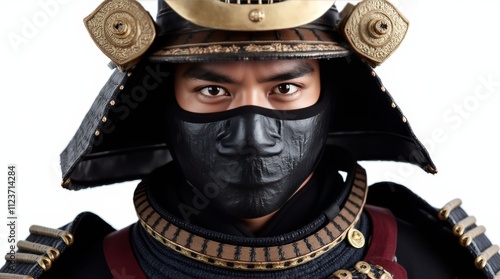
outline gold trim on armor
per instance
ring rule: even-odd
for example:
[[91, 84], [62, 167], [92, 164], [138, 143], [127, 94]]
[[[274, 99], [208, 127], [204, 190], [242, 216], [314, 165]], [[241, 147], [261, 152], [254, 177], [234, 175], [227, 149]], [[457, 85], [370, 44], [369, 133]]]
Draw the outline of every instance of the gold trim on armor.
[[[49, 270], [52, 266], [52, 264], [60, 255], [60, 251], [56, 248], [46, 245], [30, 241], [20, 240], [17, 244], [18, 251], [25, 251], [23, 252], [17, 252], [13, 254], [6, 254], [5, 259], [9, 262], [15, 262], [33, 264], [37, 264], [45, 271]], [[36, 225], [32, 225], [29, 229], [30, 233], [32, 234], [54, 238], [60, 238], [66, 245], [70, 246], [74, 240], [73, 234], [67, 231], [40, 226]], [[28, 275], [4, 273], [0, 273], [0, 279], [33, 279], [33, 277]]]
[[73, 243], [74, 239], [73, 234], [70, 233], [70, 232], [58, 229], [55, 229], [37, 225], [31, 225], [29, 229], [30, 233], [55, 238], [61, 238], [65, 244], [69, 246]]
[[[32, 264], [36, 263], [45, 271], [49, 270], [50, 269], [52, 265], [52, 261], [47, 257], [42, 255], [38, 255], [26, 253], [15, 253], [14, 255], [16, 263], [17, 262], [24, 263], [28, 263]], [[6, 254], [5, 258], [7, 261], [11, 261], [10, 254]]]
[[351, 229], [350, 229], [347, 236], [349, 244], [355, 248], [359, 248], [357, 249], [364, 247], [365, 243], [365, 238], [363, 234], [358, 230], [354, 228], [353, 228]]
[[28, 275], [12, 274], [4, 273], [0, 273], [0, 279], [34, 279], [33, 277]]
[[53, 261], [58, 258], [60, 254], [59, 250], [53, 247], [33, 242], [31, 242], [22, 240], [17, 243], [17, 247], [21, 250], [22, 250], [33, 253], [42, 254], [46, 255], [51, 261]]
[[497, 245], [492, 245], [484, 251], [476, 258], [474, 262], [475, 266], [479, 269], [483, 269], [486, 265], [489, 259], [493, 256], [500, 251], [500, 247]]
[[468, 231], [461, 236], [459, 240], [460, 244], [464, 247], [467, 247], [472, 243], [473, 239], [485, 233], [486, 229], [484, 226], [478, 226]]
[[446, 221], [448, 218], [452, 210], [458, 207], [462, 204], [462, 201], [461, 200], [457, 198], [449, 202], [439, 210], [438, 214], [438, 218], [443, 221]]
[[[85, 25], [91, 37], [100, 50], [113, 61], [122, 72], [124, 72], [133, 67], [152, 44], [156, 36], [156, 32], [154, 22], [149, 14], [138, 1], [130, 0], [107, 0], [102, 3], [89, 15], [84, 20]], [[182, 1], [186, 3], [192, 1]]]
[[463, 234], [466, 228], [476, 223], [476, 218], [473, 216], [468, 216], [460, 221], [455, 225], [454, 226], [452, 230], [454, 235], [458, 237], [461, 237]]
[[225, 3], [218, 0], [190, 1], [180, 0], [164, 0], [175, 12], [187, 20], [197, 25], [214, 29], [242, 31], [254, 31], [275, 30], [291, 28], [306, 24], [311, 22], [322, 16], [335, 2], [335, 0], [307, 1], [299, 1], [291, 0], [268, 4], [239, 4]]
[[[448, 218], [452, 211], [461, 205], [462, 201], [459, 199], [454, 199], [448, 203], [442, 208], [438, 211], [438, 218], [443, 221], [449, 221], [453, 226], [452, 231], [455, 236], [458, 237], [460, 245], [467, 248], [473, 243], [474, 238], [484, 234], [486, 232], [486, 228], [483, 226], [477, 226], [465, 232], [466, 229], [474, 225], [476, 221], [476, 218], [472, 216], [468, 216], [458, 222], [452, 219], [448, 220]], [[488, 263], [489, 259], [500, 251], [500, 247], [497, 245], [492, 245], [483, 251], [475, 258], [474, 263], [475, 267], [480, 270], [485, 268]], [[500, 271], [492, 278], [495, 279], [500, 279]]]
[[[317, 43], [319, 42], [298, 41], [294, 42], [292, 41], [287, 43], [277, 42], [253, 42], [249, 44], [248, 42], [233, 42], [226, 44], [220, 43], [215, 45], [210, 43], [202, 44], [197, 44], [181, 45], [173, 47], [168, 47], [155, 51], [152, 56], [169, 56], [192, 55], [215, 54], [221, 54], [228, 53], [233, 54], [240, 53], [244, 51], [247, 53], [264, 53], [301, 52], [324, 51], [344, 51], [347, 55], [348, 51], [337, 43], [333, 42]], [[313, 55], [321, 55], [316, 53]]]
[[349, 231], [353, 228], [360, 218], [367, 196], [366, 174], [364, 169], [358, 165], [355, 175], [354, 182], [346, 203], [337, 216], [317, 232], [301, 240], [277, 246], [267, 246], [259, 247], [241, 246], [223, 243], [190, 233], [162, 218], [151, 206], [147, 198], [145, 184], [139, 184], [134, 195], [134, 202], [140, 222], [147, 232], [162, 244], [187, 257], [212, 265], [226, 268], [262, 271], [279, 270], [289, 268], [303, 264], [327, 252], [345, 239]]
[[68, 178], [67, 179], [61, 182], [61, 186], [64, 188], [66, 188], [70, 185], [71, 181], [71, 180], [72, 179]]
[[375, 67], [381, 64], [397, 49], [402, 42], [406, 34], [409, 27], [409, 22], [395, 6], [386, 0], [366, 0], [359, 3], [355, 6], [349, 3], [341, 13], [342, 19], [340, 26], [345, 38], [358, 54], [365, 58], [366, 62], [372, 66]]
[[438, 172], [436, 168], [432, 167], [431, 165], [427, 165], [426, 168], [426, 170], [428, 173], [435, 174]]
[[334, 276], [338, 279], [352, 279], [353, 277], [352, 273], [348, 270], [342, 269], [340, 270], [338, 270], [332, 274]]
[[[343, 269], [338, 270], [332, 274], [329, 278], [340, 279], [366, 278], [375, 279], [393, 279], [393, 275], [388, 272], [382, 267], [378, 265], [372, 264], [365, 261], [358, 261], [355, 265], [351, 270]], [[361, 273], [362, 277], [359, 277]]]

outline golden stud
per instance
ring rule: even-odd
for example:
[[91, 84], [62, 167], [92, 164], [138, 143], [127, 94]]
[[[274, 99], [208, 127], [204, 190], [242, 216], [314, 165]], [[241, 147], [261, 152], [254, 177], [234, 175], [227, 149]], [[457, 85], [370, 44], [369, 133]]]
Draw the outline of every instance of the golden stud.
[[347, 236], [348, 240], [348, 241], [353, 247], [358, 248], [358, 249], [363, 247], [365, 243], [365, 238], [363, 234], [358, 230], [354, 228], [350, 229]]
[[392, 108], [396, 108], [396, 104], [393, 102], [392, 101], [391, 106]]
[[116, 102], [114, 101], [116, 100], [111, 100], [110, 103], [111, 106], [114, 106]]
[[124, 85], [122, 85], [118, 88], [121, 90], [125, 89], [124, 88]]
[[96, 130], [94, 134], [96, 135], [94, 136], [99, 136], [100, 135], [100, 131], [98, 130]]
[[391, 28], [390, 27], [391, 23], [386, 19], [374, 19], [370, 22], [368, 30], [370, 35], [374, 38], [379, 38], [390, 32]]
[[263, 21], [265, 17], [265, 15], [263, 11], [256, 9], [249, 11], [249, 17], [250, 21], [257, 23]]
[[454, 226], [452, 230], [454, 235], [457, 237], [458, 237], [462, 236], [465, 231], [466, 228], [476, 223], [476, 218], [473, 216], [469, 216], [461, 220], [455, 225]]
[[71, 180], [72, 179], [68, 178], [67, 179], [61, 182], [61, 186], [64, 188], [67, 188], [71, 182]]
[[353, 277], [352, 273], [351, 272], [347, 270], [342, 269], [333, 273], [333, 277], [334, 276], [339, 279], [352, 279]]
[[477, 269], [484, 269], [486, 266], [488, 261], [495, 255], [499, 252], [500, 248], [498, 245], [492, 245], [481, 253], [475, 260], [474, 263]]
[[355, 269], [361, 273], [364, 274], [369, 274], [371, 270], [371, 265], [364, 261], [360, 261], [355, 264]]
[[102, 116], [102, 121], [104, 124], [107, 120], [107, 117], [105, 116], [103, 118]]
[[444, 221], [448, 218], [451, 211], [458, 207], [462, 204], [462, 201], [459, 199], [454, 199], [446, 204], [439, 210], [438, 215], [438, 219], [442, 220], [440, 221]]
[[380, 86], [382, 87], [380, 88], [382, 92], [386, 92], [386, 88], [384, 86]]
[[467, 247], [471, 245], [474, 238], [485, 233], [486, 229], [484, 226], [478, 226], [474, 228], [465, 233], [459, 238], [459, 242], [463, 247]]

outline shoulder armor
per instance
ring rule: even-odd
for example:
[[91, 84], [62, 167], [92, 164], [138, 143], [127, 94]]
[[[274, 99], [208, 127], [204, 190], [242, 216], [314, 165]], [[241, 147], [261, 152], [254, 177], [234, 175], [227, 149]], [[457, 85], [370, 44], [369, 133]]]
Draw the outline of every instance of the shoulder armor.
[[483, 271], [488, 278], [500, 279], [500, 254], [498, 254], [500, 247], [492, 244], [485, 234], [486, 228], [483, 226], [476, 226], [476, 218], [473, 216], [468, 216], [466, 212], [460, 207], [462, 203], [460, 199], [454, 199], [441, 208], [436, 215], [441, 221], [445, 222], [447, 226], [458, 239], [458, 243], [469, 251], [474, 258], [474, 265], [479, 269]]
[[459, 251], [462, 245], [465, 254], [471, 255], [471, 266], [474, 266], [484, 274], [485, 278], [496, 279], [500, 279], [500, 257], [498, 245], [493, 245], [485, 234], [485, 227], [476, 225], [476, 218], [467, 214], [461, 207], [461, 199], [456, 199], [448, 203], [440, 209], [435, 208], [430, 205], [424, 200], [404, 186], [389, 182], [380, 182], [369, 187], [369, 193], [367, 203], [389, 208], [401, 219], [411, 222], [418, 218], [420, 224], [435, 224], [434, 227], [448, 232], [449, 237], [456, 237], [457, 241], [449, 242], [454, 243]]
[[83, 247], [87, 244], [103, 238], [107, 234], [115, 230], [95, 214], [88, 212], [83, 212], [76, 217], [73, 221], [57, 229], [34, 225], [29, 228], [30, 234], [26, 240], [17, 241], [17, 251], [11, 251], [5, 255], [6, 263], [0, 269], [0, 279], [33, 279], [38, 278], [51, 268], [59, 259], [65, 256], [64, 252], [69, 248], [75, 246]]

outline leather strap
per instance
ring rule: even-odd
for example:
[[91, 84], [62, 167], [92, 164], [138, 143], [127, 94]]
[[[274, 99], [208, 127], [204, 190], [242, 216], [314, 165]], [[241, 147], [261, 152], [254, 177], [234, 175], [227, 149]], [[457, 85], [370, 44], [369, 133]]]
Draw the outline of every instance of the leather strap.
[[405, 269], [400, 265], [394, 261], [397, 244], [397, 225], [395, 217], [389, 209], [370, 205], [366, 205], [365, 209], [372, 221], [372, 237], [369, 248], [364, 260], [381, 266], [390, 273], [392, 274], [394, 279], [407, 279], [407, 274]]
[[127, 278], [144, 279], [148, 279], [138, 264], [136, 259], [133, 253], [129, 238], [131, 225], [121, 230], [108, 234], [104, 239], [103, 246], [105, 258], [109, 269], [113, 276], [113, 278]]

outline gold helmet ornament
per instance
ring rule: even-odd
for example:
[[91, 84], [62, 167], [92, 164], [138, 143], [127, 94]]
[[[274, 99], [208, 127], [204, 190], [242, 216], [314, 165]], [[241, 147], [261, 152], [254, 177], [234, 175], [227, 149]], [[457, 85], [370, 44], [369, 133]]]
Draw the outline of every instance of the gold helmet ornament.
[[[136, 0], [106, 0], [83, 21], [97, 46], [123, 71], [130, 69], [150, 50], [150, 59], [158, 61], [177, 62], [219, 60], [271, 59], [300, 58], [332, 58], [346, 56], [351, 48], [373, 66], [379, 65], [391, 55], [402, 41], [408, 28], [408, 22], [391, 3], [385, 0], [368, 0], [360, 2], [355, 6], [348, 4], [339, 17], [334, 5], [334, 0], [303, 1], [291, 0], [166, 0], [160, 2], [156, 25], [160, 34], [156, 35], [155, 24], [147, 11]], [[342, 39], [333, 34], [335, 28], [340, 30], [349, 46], [340, 43]]]
[[398, 11], [396, 7], [386, 0], [367, 0], [359, 3], [355, 6], [348, 4], [341, 13], [342, 22], [340, 23], [339, 28], [351, 47], [371, 65], [375, 67], [384, 62], [399, 46], [403, 40], [407, 32], [409, 25], [409, 21]]

